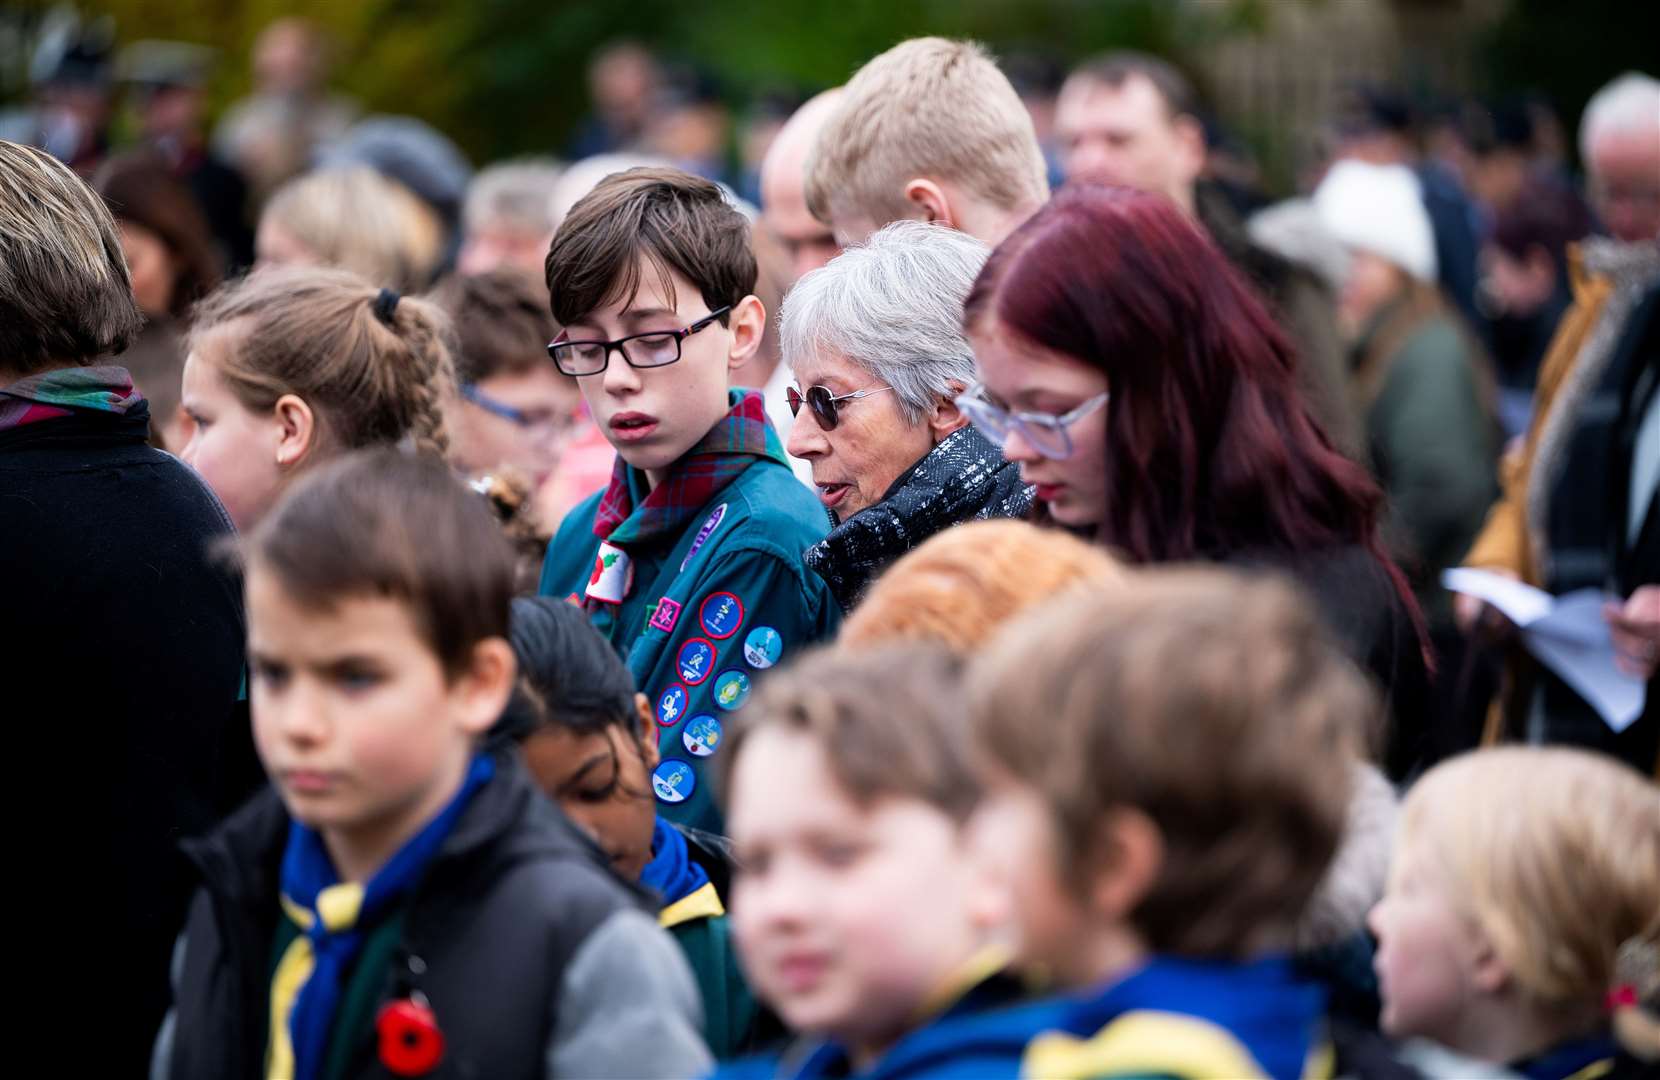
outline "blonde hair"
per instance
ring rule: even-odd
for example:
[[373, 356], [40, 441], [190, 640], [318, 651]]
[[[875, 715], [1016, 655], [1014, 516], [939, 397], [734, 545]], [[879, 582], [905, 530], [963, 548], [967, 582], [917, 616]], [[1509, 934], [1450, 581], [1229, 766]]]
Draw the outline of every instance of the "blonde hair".
[[132, 297], [130, 279], [117, 227], [105, 203], [72, 171], [44, 151], [0, 139], [0, 364], [28, 374], [58, 362], [83, 363], [124, 350], [138, 334], [143, 320]]
[[806, 205], [816, 218], [830, 223], [834, 209], [850, 210], [880, 225], [913, 215], [903, 192], [906, 181], [920, 176], [962, 185], [978, 197], [1006, 210], [1039, 205], [1048, 198], [1047, 167], [1028, 111], [1009, 81], [983, 47], [974, 42], [927, 37], [905, 41], [867, 62], [846, 86], [843, 100], [825, 123], [805, 164]]
[[1100, 829], [1116, 809], [1137, 809], [1159, 829], [1164, 857], [1150, 886], [1126, 919], [1151, 950], [1192, 957], [1243, 958], [1262, 948], [1286, 947], [1340, 844], [1362, 735], [1378, 705], [1364, 677], [1340, 650], [1307, 598], [1278, 580], [1213, 569], [1148, 569], [1109, 589], [1085, 589], [1028, 613], [981, 652], [969, 674], [970, 725], [977, 751], [1039, 796], [1056, 828], [1059, 878], [1085, 900], [1101, 866]]
[[[1603, 756], [1578, 749], [1510, 746], [1472, 752], [1434, 767], [1412, 787], [1403, 805], [1396, 852], [1419, 851], [1447, 875], [1448, 891], [1481, 928], [1524, 994], [1545, 1005], [1599, 1005], [1610, 990], [1627, 981], [1648, 1001], [1660, 990], [1660, 789], [1636, 772]], [[1637, 970], [1623, 970], [1621, 952], [1646, 959]]]
[[209, 333], [228, 328], [237, 334], [230, 347], [213, 350], [210, 356], [241, 403], [253, 412], [268, 412], [285, 393], [300, 397], [318, 414], [322, 434], [340, 447], [348, 449], [411, 438], [418, 449], [442, 455], [448, 446], [441, 405], [454, 388], [453, 345], [448, 319], [433, 303], [386, 295], [347, 271], [315, 267], [278, 267], [259, 270], [214, 292], [197, 306], [188, 348], [195, 352]]
[[844, 624], [837, 640], [841, 646], [862, 647], [897, 640], [938, 643], [960, 653], [973, 652], [1014, 617], [1070, 588], [1086, 584], [1109, 585], [1124, 580], [1128, 572], [1102, 549], [1064, 532], [1009, 519], [968, 522], [939, 533], [897, 561], [875, 583]]
[[441, 258], [445, 241], [444, 227], [437, 214], [407, 188], [363, 165], [314, 172], [284, 184], [272, 197], [261, 216], [290, 233], [325, 264], [354, 271], [376, 285], [414, 293], [429, 285]]

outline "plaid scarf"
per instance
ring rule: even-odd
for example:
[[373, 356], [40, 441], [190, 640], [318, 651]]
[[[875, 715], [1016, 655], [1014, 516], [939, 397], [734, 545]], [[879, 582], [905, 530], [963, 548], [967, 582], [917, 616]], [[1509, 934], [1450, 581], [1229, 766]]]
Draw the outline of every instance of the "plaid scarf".
[[65, 368], [34, 375], [0, 388], [0, 431], [44, 420], [70, 416], [75, 409], [125, 414], [145, 400], [135, 388], [129, 373], [123, 366], [102, 366]]
[[752, 458], [768, 458], [787, 465], [782, 445], [766, 419], [762, 394], [752, 390], [729, 390], [730, 410], [705, 437], [674, 464], [668, 477], [635, 506], [629, 468], [619, 455], [615, 462], [611, 482], [596, 511], [593, 533], [612, 546], [621, 548], [680, 532], [709, 501], [750, 466]]

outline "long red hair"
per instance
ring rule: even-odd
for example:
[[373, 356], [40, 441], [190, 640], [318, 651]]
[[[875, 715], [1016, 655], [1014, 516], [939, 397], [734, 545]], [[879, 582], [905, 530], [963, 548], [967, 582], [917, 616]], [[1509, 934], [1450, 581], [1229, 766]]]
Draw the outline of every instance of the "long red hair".
[[1218, 559], [1253, 551], [1303, 553], [1361, 544], [1387, 568], [1408, 611], [1421, 618], [1403, 575], [1380, 545], [1383, 492], [1365, 469], [1339, 452], [1305, 405], [1296, 381], [1294, 348], [1267, 311], [1206, 235], [1163, 196], [1084, 184], [1064, 189], [993, 252], [965, 303], [965, 321], [970, 327], [992, 316], [1013, 334], [1102, 370], [1112, 390], [1106, 425], [1107, 504], [1097, 539], [1139, 563]]

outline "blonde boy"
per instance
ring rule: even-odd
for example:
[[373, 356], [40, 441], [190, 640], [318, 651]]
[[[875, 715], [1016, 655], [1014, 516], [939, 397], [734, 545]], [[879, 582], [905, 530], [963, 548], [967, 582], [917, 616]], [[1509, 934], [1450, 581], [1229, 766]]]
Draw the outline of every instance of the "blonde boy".
[[1424, 1036], [1458, 1052], [1538, 1078], [1642, 1075], [1639, 1065], [1617, 1052], [1615, 1027], [1632, 1056], [1660, 1062], [1660, 1024], [1652, 1011], [1660, 999], [1660, 788], [1610, 758], [1573, 748], [1512, 747], [1470, 753], [1434, 768], [1413, 787], [1404, 804], [1387, 894], [1369, 920], [1380, 942], [1376, 962], [1384, 1004], [1381, 1025], [1392, 1036]]
[[984, 48], [976, 43], [929, 37], [906, 41], [866, 63], [846, 86], [841, 104], [825, 124], [806, 162], [807, 205], [815, 217], [832, 226], [839, 244], [859, 242], [884, 225], [903, 218], [943, 222], [995, 246], [1048, 199], [1047, 167], [1030, 116], [1015, 90]]

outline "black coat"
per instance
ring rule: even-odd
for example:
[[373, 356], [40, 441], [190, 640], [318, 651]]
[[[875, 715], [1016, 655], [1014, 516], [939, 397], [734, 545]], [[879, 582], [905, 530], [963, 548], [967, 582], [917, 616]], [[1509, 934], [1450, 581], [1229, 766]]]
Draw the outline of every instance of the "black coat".
[[[571, 957], [595, 929], [619, 911], [647, 907], [646, 896], [615, 878], [596, 847], [536, 790], [515, 756], [497, 753], [498, 774], [474, 795], [408, 902], [399, 948], [384, 978], [383, 1002], [424, 993], [445, 1036], [445, 1056], [432, 1077], [540, 1077], [555, 1020], [549, 1004], [558, 1002]], [[269, 1022], [269, 979], [279, 912], [280, 865], [291, 821], [275, 793], [267, 789], [210, 836], [185, 845], [203, 884], [191, 906], [182, 952], [166, 1075], [182, 1078], [261, 1076]], [[366, 1032], [347, 1072], [353, 1076], [383, 1076], [373, 1032]]]
[[1384, 699], [1387, 723], [1376, 748], [1385, 773], [1397, 783], [1407, 781], [1427, 764], [1429, 701], [1429, 674], [1424, 651], [1424, 641], [1399, 590], [1382, 562], [1360, 545], [1353, 545], [1324, 552], [1293, 555], [1263, 552], [1247, 553], [1225, 561], [1236, 566], [1275, 570], [1287, 576], [1309, 594], [1344, 652], [1369, 676]]
[[[217, 499], [187, 466], [146, 444], [148, 411], [141, 407], [123, 415], [85, 411], [0, 431], [0, 716], [5, 720], [13, 802], [12, 863], [34, 883], [51, 883], [55, 922], [89, 929], [72, 933], [19, 935], [17, 944], [50, 957], [20, 966], [46, 982], [74, 980], [73, 994], [84, 993], [84, 974], [119, 960], [121, 1006], [100, 1020], [98, 1038], [85, 1042], [79, 1065], [102, 1075], [139, 1075], [167, 1001], [167, 961], [189, 897], [189, 871], [175, 851], [178, 838], [205, 832], [251, 790], [257, 775], [245, 713], [237, 707], [243, 668], [244, 627], [239, 582], [210, 559], [208, 548], [234, 531]], [[32, 802], [16, 798], [17, 786], [32, 779], [39, 787]], [[36, 1001], [54, 1001], [51, 985], [34, 990]], [[96, 1053], [106, 1069], [88, 1063], [87, 1052]]]

